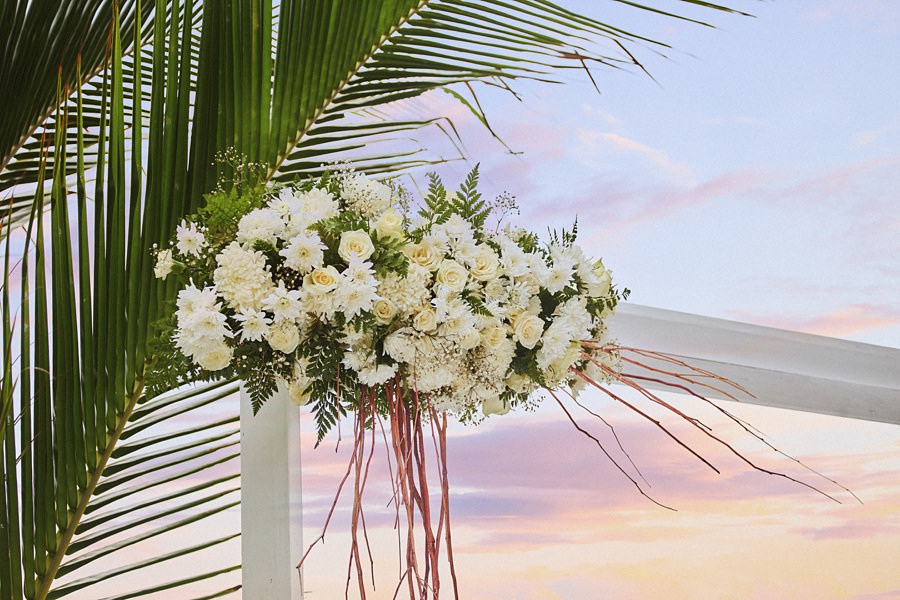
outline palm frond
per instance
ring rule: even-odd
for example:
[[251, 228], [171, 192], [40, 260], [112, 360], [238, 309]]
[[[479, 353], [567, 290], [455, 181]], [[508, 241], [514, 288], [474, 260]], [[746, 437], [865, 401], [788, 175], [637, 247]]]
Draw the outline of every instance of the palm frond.
[[[0, 540], [10, 552], [0, 563], [0, 598], [57, 598], [75, 594], [129, 598], [170, 590], [213, 599], [239, 590], [227, 576], [239, 566], [222, 563], [156, 584], [133, 576], [143, 570], [170, 566], [231, 542], [236, 534], [228, 532], [184, 542], [178, 534], [236, 507], [237, 409], [228, 403], [237, 383], [211, 382], [149, 398], [143, 389], [153, 324], [169, 313], [177, 288], [154, 278], [152, 245], [164, 243], [182, 217], [198, 209], [205, 194], [235, 175], [215, 157], [229, 147], [249, 161], [266, 164], [270, 179], [317, 173], [324, 161], [341, 158], [372, 173], [392, 173], [443, 161], [413, 139], [423, 128], [440, 128], [457, 150], [461, 147], [452, 122], [438, 115], [413, 118], [385, 107], [432, 90], [482, 82], [504, 86], [518, 77], [553, 82], [562, 69], [641, 68], [628, 46], [664, 47], [639, 36], [566, 10], [546, 0], [316, 0], [248, 1], [150, 0], [35, 0], [3, 4], [0, 19], [5, 59], [0, 66], [0, 190], [9, 193], [0, 212], [6, 244], [0, 327], [2, 340]], [[23, 260], [16, 265], [10, 232], [15, 224], [24, 224]], [[135, 589], [123, 592], [108, 587], [128, 576]], [[171, 549], [161, 554], [152, 550], [158, 542]], [[475, 97], [467, 106], [482, 117]], [[721, 7], [685, 0], [706, 8]]]

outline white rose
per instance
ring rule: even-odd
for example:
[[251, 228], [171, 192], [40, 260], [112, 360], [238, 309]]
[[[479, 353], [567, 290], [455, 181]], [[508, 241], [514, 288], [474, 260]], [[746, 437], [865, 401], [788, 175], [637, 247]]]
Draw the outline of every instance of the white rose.
[[430, 271], [437, 269], [443, 257], [443, 255], [435, 245], [423, 243], [417, 244], [409, 244], [404, 248], [404, 252], [412, 263], [422, 267]]
[[425, 332], [431, 331], [435, 329], [437, 325], [436, 312], [431, 308], [426, 306], [415, 315], [413, 319], [413, 325], [417, 330]]
[[315, 269], [303, 277], [303, 289], [313, 293], [324, 293], [334, 290], [337, 286], [340, 275], [334, 267], [330, 265], [325, 267]]
[[506, 378], [505, 383], [510, 389], [517, 393], [523, 393], [531, 391], [533, 384], [532, 380], [527, 376], [519, 373], [513, 372]]
[[489, 246], [483, 245], [479, 247], [479, 253], [475, 256], [473, 265], [470, 272], [475, 279], [479, 281], [487, 281], [493, 279], [497, 276], [499, 265], [499, 260], [495, 252]]
[[593, 298], [604, 297], [610, 294], [611, 278], [611, 274], [605, 268], [599, 260], [598, 263], [595, 267], [594, 272], [597, 278], [597, 281], [589, 285], [587, 291], [588, 296]]
[[476, 329], [472, 328], [459, 338], [458, 346], [464, 350], [468, 350], [477, 347], [481, 341], [481, 333]]
[[397, 308], [390, 300], [384, 299], [380, 299], [375, 302], [372, 307], [372, 311], [378, 323], [383, 324], [389, 324], [397, 313]]
[[217, 371], [223, 369], [229, 365], [233, 354], [233, 349], [222, 342], [194, 356], [195, 362], [200, 365], [203, 369], [210, 371]]
[[459, 292], [464, 289], [468, 278], [468, 273], [463, 265], [453, 260], [446, 259], [441, 262], [436, 275], [437, 282], [446, 286], [453, 291]]
[[282, 321], [271, 326], [266, 338], [270, 346], [275, 350], [288, 354], [294, 351], [300, 343], [300, 334], [298, 328], [292, 323], [288, 321]]
[[287, 388], [289, 396], [295, 405], [300, 406], [307, 404], [310, 399], [310, 394], [308, 389], [309, 385], [309, 380], [304, 381], [289, 381], [287, 384]]
[[493, 352], [499, 349], [503, 344], [507, 336], [507, 332], [505, 327], [495, 326], [491, 326], [482, 330], [481, 335], [481, 344], [488, 350]]
[[482, 404], [482, 410], [485, 416], [489, 416], [493, 414], [500, 415], [504, 415], [510, 411], [510, 405], [502, 400], [497, 396], [484, 400]]
[[380, 237], [387, 237], [404, 238], [404, 233], [402, 228], [403, 222], [403, 218], [395, 209], [390, 209], [381, 214], [375, 225], [375, 229]]
[[543, 333], [544, 321], [535, 315], [527, 313], [523, 313], [516, 318], [513, 325], [514, 329], [514, 337], [523, 347], [531, 349], [535, 346], [540, 339]]
[[550, 365], [550, 369], [556, 373], [562, 374], [566, 374], [571, 366], [582, 356], [582, 348], [578, 342], [573, 342], [568, 345], [564, 354], [558, 358]]
[[353, 255], [362, 260], [368, 259], [374, 253], [374, 246], [368, 232], [361, 230], [345, 231], [341, 236], [338, 251], [339, 256], [348, 263]]

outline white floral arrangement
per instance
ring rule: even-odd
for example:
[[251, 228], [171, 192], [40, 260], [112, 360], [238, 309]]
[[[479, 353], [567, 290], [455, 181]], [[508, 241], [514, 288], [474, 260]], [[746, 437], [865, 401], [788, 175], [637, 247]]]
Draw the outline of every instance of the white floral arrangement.
[[502, 226], [502, 219], [516, 205], [508, 195], [488, 203], [477, 191], [477, 166], [456, 193], [449, 193], [433, 174], [427, 194], [415, 215], [403, 189], [346, 169], [293, 186], [256, 188], [237, 199], [234, 193], [209, 196], [205, 210], [181, 223], [170, 248], [157, 251], [156, 276], [164, 279], [175, 270], [189, 282], [178, 295], [173, 345], [194, 367], [211, 374], [241, 377], [246, 382], [256, 409], [282, 384], [298, 405], [312, 401], [322, 436], [348, 410], [355, 409], [363, 392], [391, 382], [440, 412], [446, 411], [467, 422], [532, 404], [535, 389], [565, 387], [576, 395], [590, 380], [605, 381], [604, 368], [615, 367], [615, 354], [582, 343], [604, 339], [604, 318], [612, 312], [620, 298], [602, 261], [589, 259], [575, 242], [576, 232], [551, 233], [545, 244], [534, 233]]
[[[477, 166], [456, 193], [448, 193], [437, 176], [431, 175], [427, 193], [416, 211], [404, 190], [345, 168], [294, 185], [268, 186], [237, 183], [207, 196], [204, 208], [180, 223], [169, 249], [155, 249], [157, 278], [178, 274], [184, 285], [162, 328], [149, 372], [149, 394], [203, 378], [241, 378], [257, 411], [281, 386], [297, 404], [310, 404], [316, 418], [319, 440], [345, 416], [352, 415], [354, 447], [325, 524], [326, 530], [346, 482], [353, 475], [350, 566], [354, 566], [361, 599], [367, 587], [361, 545], [368, 545], [362, 499], [376, 440], [375, 429], [380, 427], [386, 444], [399, 544], [407, 539], [397, 594], [405, 580], [410, 599], [440, 598], [440, 556], [449, 562], [454, 597], [458, 597], [450, 534], [447, 429], [448, 414], [467, 424], [517, 408], [534, 408], [540, 388], [559, 405], [578, 432], [591, 439], [643, 496], [660, 505], [590, 431], [580, 426], [567, 405], [609, 424], [576, 397], [588, 385], [644, 418], [718, 473], [715, 467], [650, 414], [608, 387], [616, 382], [697, 429], [759, 471], [784, 477], [833, 498], [799, 479], [759, 467], [696, 419], [646, 388], [654, 383], [710, 402], [701, 394], [712, 391], [736, 400], [745, 390], [728, 380], [661, 353], [620, 346], [607, 338], [605, 320], [629, 291], [617, 292], [602, 261], [589, 259], [576, 243], [576, 230], [549, 233], [544, 243], [533, 233], [503, 225], [504, 216], [517, 208], [508, 194], [488, 202], [477, 192]], [[739, 419], [715, 407], [753, 437], [768, 444]], [[433, 439], [434, 457], [426, 456], [428, 431]], [[325, 530], [301, 558], [299, 568], [315, 544], [324, 539]]]

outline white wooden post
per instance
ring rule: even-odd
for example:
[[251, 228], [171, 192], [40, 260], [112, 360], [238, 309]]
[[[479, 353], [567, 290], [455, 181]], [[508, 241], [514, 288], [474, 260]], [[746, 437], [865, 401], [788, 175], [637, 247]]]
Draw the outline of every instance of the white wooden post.
[[257, 414], [253, 415], [249, 395], [241, 388], [241, 499], [242, 597], [250, 600], [265, 599], [277, 600], [303, 599], [302, 581], [295, 567], [303, 552], [302, 527], [300, 433], [300, 409], [281, 391], [266, 402]]

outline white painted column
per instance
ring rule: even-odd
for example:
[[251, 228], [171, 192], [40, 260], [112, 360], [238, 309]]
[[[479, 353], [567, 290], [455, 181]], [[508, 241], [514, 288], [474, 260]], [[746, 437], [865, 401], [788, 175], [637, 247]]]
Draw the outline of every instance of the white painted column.
[[301, 558], [303, 549], [302, 530], [300, 431], [300, 409], [281, 391], [265, 403], [257, 414], [253, 415], [250, 399], [242, 387], [241, 394], [241, 491], [242, 597], [249, 600], [269, 599], [274, 600], [303, 599], [302, 581], [295, 567]]

